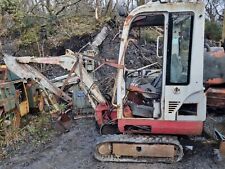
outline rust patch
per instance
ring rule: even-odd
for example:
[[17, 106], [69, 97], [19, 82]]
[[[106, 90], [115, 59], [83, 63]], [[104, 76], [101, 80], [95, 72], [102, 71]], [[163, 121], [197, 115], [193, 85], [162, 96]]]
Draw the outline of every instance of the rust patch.
[[128, 26], [130, 22], [133, 17], [133, 15], [128, 15], [125, 20], [124, 25], [124, 26]]
[[210, 88], [206, 91], [207, 101], [207, 106], [211, 107], [220, 108], [225, 108], [225, 88], [218, 88], [220, 89], [214, 88]]
[[105, 64], [112, 67], [119, 69], [123, 69], [124, 67], [124, 65], [114, 63], [110, 62], [102, 62]]
[[123, 114], [125, 118], [129, 118], [133, 117], [132, 112], [129, 106], [126, 106], [125, 105], [124, 110]]
[[222, 141], [220, 144], [220, 148], [219, 149], [221, 154], [224, 159], [225, 159], [225, 141]]
[[113, 154], [118, 157], [123, 156], [143, 157], [168, 158], [173, 158], [175, 155], [175, 150], [174, 145], [162, 145], [158, 144], [158, 145], [137, 144], [130, 144], [118, 143], [114, 143], [113, 146]]
[[225, 57], [225, 54], [223, 50], [219, 50], [217, 51], [209, 52], [209, 54], [216, 58], [221, 58]]
[[136, 86], [131, 85], [129, 89], [130, 91], [134, 92], [138, 92], [143, 93], [144, 91], [144, 90]]
[[214, 84], [215, 85], [216, 84], [220, 84], [225, 83], [225, 80], [222, 78], [212, 78], [214, 79], [210, 79], [206, 81], [206, 83], [211, 85]]

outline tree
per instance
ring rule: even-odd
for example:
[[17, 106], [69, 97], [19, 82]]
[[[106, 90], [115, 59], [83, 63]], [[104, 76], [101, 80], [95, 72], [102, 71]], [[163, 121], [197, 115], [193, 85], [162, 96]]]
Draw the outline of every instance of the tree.
[[225, 6], [225, 1], [223, 0], [205, 0], [205, 4], [206, 14], [210, 21], [214, 22], [218, 20], [220, 20], [220, 22], [223, 18], [223, 13]]
[[96, 20], [99, 20], [100, 10], [100, 0], [95, 0], [95, 16]]
[[222, 26], [217, 22], [213, 22], [209, 20], [206, 20], [205, 31], [205, 35], [207, 39], [218, 41], [221, 40], [222, 30]]
[[108, 1], [105, 14], [107, 15], [111, 15], [113, 10], [113, 0], [108, 0]]

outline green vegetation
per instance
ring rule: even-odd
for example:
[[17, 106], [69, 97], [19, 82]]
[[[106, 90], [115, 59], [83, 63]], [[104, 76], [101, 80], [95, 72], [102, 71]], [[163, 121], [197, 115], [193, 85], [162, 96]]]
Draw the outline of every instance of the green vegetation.
[[[35, 55], [40, 52], [41, 45], [50, 49], [59, 45], [68, 39], [74, 36], [81, 36], [87, 34], [91, 34], [101, 28], [104, 23], [108, 21], [109, 17], [105, 16], [100, 17], [99, 20], [96, 20], [91, 4], [84, 4], [87, 2], [81, 2], [78, 4], [76, 0], [71, 0], [71, 3], [62, 1], [57, 6], [58, 0], [57, 2], [43, 1], [42, 3], [32, 4], [35, 2], [29, 3], [25, 0], [0, 0], [0, 37], [7, 38], [12, 38], [19, 49], [29, 49]], [[82, 10], [76, 7], [75, 5], [82, 6]], [[70, 6], [73, 1], [75, 6]], [[45, 41], [45, 45], [42, 44], [43, 40]]]
[[206, 20], [205, 27], [205, 37], [208, 39], [212, 40], [217, 41], [221, 40], [222, 32], [222, 26], [221, 24], [217, 22], [213, 22], [208, 20]]
[[[23, 143], [31, 143], [31, 145], [37, 146], [44, 143], [48, 142], [52, 137], [56, 131], [54, 129], [52, 123], [52, 118], [50, 114], [48, 113], [42, 113], [36, 116], [32, 115], [28, 115], [22, 118], [22, 127], [20, 128], [14, 128], [10, 125], [5, 122], [4, 123], [4, 119], [0, 119], [0, 160], [8, 156], [10, 154], [8, 153], [13, 153], [12, 150], [13, 148], [14, 150], [18, 149], [22, 142]], [[10, 152], [7, 151], [8, 147], [10, 147]]]
[[156, 31], [158, 30], [152, 29], [143, 29], [141, 37], [142, 35], [143, 37], [142, 38], [147, 42], [149, 43], [154, 42], [156, 42], [158, 36], [162, 35]]
[[3, 14], [7, 12], [7, 13], [12, 14], [16, 14], [20, 3], [21, 3], [21, 0], [1, 0], [0, 2], [0, 6], [1, 14]]

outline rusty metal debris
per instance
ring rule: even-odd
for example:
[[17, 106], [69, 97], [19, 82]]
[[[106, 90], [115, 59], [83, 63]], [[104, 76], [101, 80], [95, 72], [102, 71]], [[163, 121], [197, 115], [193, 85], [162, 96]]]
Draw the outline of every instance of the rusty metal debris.
[[[11, 56], [7, 55], [6, 54], [5, 61], [7, 65], [13, 72], [13, 70], [16, 66], [17, 70], [15, 72], [19, 77], [24, 78], [31, 78], [35, 80], [40, 84], [46, 88], [57, 96], [68, 102], [72, 101], [72, 98], [58, 88], [49, 80], [35, 69], [26, 64], [29, 63], [36, 63], [55, 64], [60, 66], [63, 68], [71, 71], [73, 67], [77, 60], [79, 60], [80, 55], [77, 56], [74, 52], [72, 55], [67, 53], [67, 55], [63, 55], [58, 57], [38, 58], [32, 57], [25, 57], [15, 58]], [[98, 88], [94, 83], [92, 77], [91, 79], [88, 73], [82, 65], [75, 67], [75, 73], [79, 75], [79, 77], [83, 79], [83, 83], [86, 86], [88, 91], [93, 95], [93, 99], [98, 102], [105, 102], [105, 99], [101, 95]], [[72, 53], [72, 51], [69, 52]]]
[[211, 107], [220, 108], [225, 108], [225, 88], [221, 87], [220, 88], [216, 87], [218, 88], [214, 87], [210, 87], [206, 92], [207, 98], [207, 105]]
[[[29, 78], [34, 80], [46, 88], [57, 96], [68, 102], [72, 101], [72, 98], [70, 97], [65, 93], [60, 91], [60, 89], [58, 88], [49, 80], [38, 71], [34, 68], [26, 64], [20, 64], [17, 62], [22, 60], [22, 58], [19, 59], [15, 57], [5, 54], [4, 60], [6, 64], [10, 71], [14, 72], [16, 75], [23, 79], [27, 79]], [[52, 59], [47, 60], [47, 63], [59, 63], [59, 59], [54, 60], [54, 58], [50, 58]], [[23, 58], [23, 61], [28, 62], [29, 62], [28, 58]], [[35, 60], [35, 58], [29, 58], [31, 62]], [[41, 60], [45, 62], [45, 59], [44, 61], [42, 57]], [[38, 60], [37, 61], [38, 63]]]
[[219, 131], [217, 131], [219, 130], [215, 128], [215, 134], [217, 135], [218, 139], [224, 141], [225, 140], [225, 136]]
[[219, 123], [216, 125], [214, 130], [218, 140], [220, 141], [219, 150], [218, 154], [219, 153], [217, 156], [219, 157], [219, 160], [221, 157], [221, 161], [223, 159], [225, 159], [225, 126], [224, 122], [220, 123]]
[[76, 116], [72, 119], [76, 120], [90, 118], [94, 118], [96, 116], [92, 115], [78, 115]]
[[[70, 106], [71, 108], [72, 98], [69, 94], [64, 92], [64, 90], [67, 85], [76, 84], [76, 86], [80, 86], [87, 96], [90, 103], [93, 108], [95, 108], [96, 104], [102, 102], [106, 102], [104, 98], [98, 88], [93, 79], [84, 67], [83, 64], [83, 55], [79, 54], [80, 53], [75, 53], [70, 50], [66, 50], [66, 54], [61, 56], [55, 57], [38, 58], [32, 57], [23, 57], [17, 58], [6, 54], [4, 59], [6, 64], [10, 70], [16, 74], [20, 78], [28, 81], [30, 79], [34, 80], [39, 86], [41, 90], [41, 94], [43, 101], [50, 109], [50, 113], [53, 115], [57, 113], [58, 118], [57, 123], [58, 127], [63, 130], [68, 131], [68, 127], [67, 123], [70, 123], [68, 119], [70, 119], [65, 112], [61, 111], [59, 106], [59, 102], [55, 99], [55, 95], [56, 96], [67, 102], [69, 107]], [[58, 65], [67, 70], [69, 70], [69, 74], [50, 80], [48, 79], [36, 69], [28, 65], [30, 63], [53, 64]], [[114, 62], [109, 62], [104, 60], [102, 64], [106, 64], [118, 67]], [[79, 116], [77, 119], [85, 117]], [[85, 118], [90, 116], [86, 115]], [[87, 55], [84, 57], [88, 57]], [[43, 105], [43, 103], [40, 104]]]
[[0, 81], [0, 117], [6, 125], [11, 125], [15, 128], [19, 128], [20, 124], [21, 117], [25, 115], [31, 110], [36, 111], [34, 110], [41, 111], [43, 110], [43, 98], [41, 93], [37, 85], [30, 80], [24, 81], [26, 80], [21, 79], [10, 71], [7, 66], [1, 64], [0, 69], [1, 78]]
[[[203, 90], [202, 75], [193, 76], [192, 71], [182, 72], [186, 69], [200, 71], [199, 67], [192, 62], [188, 62], [189, 66], [182, 68], [180, 57], [182, 56], [180, 46], [173, 44], [175, 38], [178, 45], [179, 34], [163, 39], [171, 40], [171, 43], [176, 50], [175, 55], [167, 60], [166, 50], [172, 52], [172, 47], [168, 45], [164, 42], [163, 51], [160, 52], [160, 43], [159, 39], [162, 38], [162, 34], [167, 37], [167, 26], [158, 27], [157, 31], [159, 35], [155, 47], [158, 49], [152, 53], [145, 47], [151, 45], [145, 38], [141, 39], [140, 27], [143, 26], [142, 30], [144, 35], [147, 26], [159, 26], [167, 23], [163, 21], [150, 23], [148, 22], [152, 20], [160, 20], [161, 17], [165, 17], [163, 13], [154, 15], [144, 14], [135, 18], [130, 14], [126, 20], [124, 26], [125, 31], [123, 32], [119, 57], [118, 62], [111, 60], [96, 58], [97, 48], [107, 36], [108, 27], [104, 27], [93, 43], [89, 43], [83, 47], [76, 53], [68, 49], [64, 55], [51, 57], [22, 57], [16, 58], [5, 54], [5, 61], [9, 69], [22, 79], [32, 79], [41, 86], [43, 98], [47, 104], [52, 106], [52, 113], [60, 112], [57, 122], [63, 130], [68, 131], [67, 123], [71, 121], [66, 111], [60, 111], [59, 105], [54, 96], [54, 94], [71, 105], [72, 98], [77, 98], [75, 105], [79, 105], [79, 101], [84, 103], [88, 100], [89, 104], [96, 110], [95, 116], [91, 115], [82, 116], [78, 115], [73, 119], [95, 117], [98, 124], [101, 128], [100, 133], [102, 134], [104, 130], [112, 129], [108, 134], [114, 134], [121, 133], [121, 135], [114, 136], [105, 139], [97, 144], [95, 158], [101, 161], [148, 162], [156, 161], [165, 162], [175, 162], [180, 160], [183, 156], [183, 148], [175, 137], [167, 136], [153, 137], [137, 136], [131, 134], [153, 134], [186, 135], [194, 135], [201, 134], [205, 117], [205, 94]], [[112, 99], [107, 99], [102, 93], [99, 87], [107, 89], [96, 84], [93, 75], [96, 70], [100, 69], [103, 65], [107, 65], [116, 68], [117, 72], [117, 76], [107, 77], [103, 85], [110, 86], [113, 82], [112, 92]], [[50, 81], [42, 74], [28, 65], [30, 63], [51, 64], [58, 65], [69, 71], [68, 75]], [[183, 22], [187, 21], [183, 15], [187, 15], [191, 18], [192, 14], [183, 14], [179, 16], [173, 11], [176, 9], [165, 8], [173, 16], [179, 18], [170, 21], [174, 21], [176, 29], [182, 32]], [[78, 91], [72, 93], [72, 96], [64, 90], [74, 76], [78, 76], [77, 82]], [[174, 81], [164, 72], [167, 71], [167, 65], [179, 69], [170, 70], [171, 77], [180, 71], [180, 83], [178, 78]], [[199, 54], [203, 59], [203, 51], [194, 50], [190, 52], [193, 56]], [[89, 45], [92, 47], [93, 51], [80, 52]], [[216, 134], [224, 141], [225, 137], [217, 130], [215, 130]], [[187, 78], [187, 85], [180, 87], [185, 77]], [[198, 32], [191, 23], [190, 28], [190, 35], [192, 28], [194, 33]], [[129, 53], [135, 52], [133, 61], [129, 56]], [[163, 82], [169, 78], [171, 85]], [[197, 8], [203, 13], [202, 5]], [[94, 70], [96, 62], [100, 65]], [[60, 81], [60, 84], [54, 84], [54, 81]], [[189, 46], [191, 41], [196, 39], [188, 39]], [[168, 60], [175, 57], [175, 62]], [[196, 22], [202, 23], [199, 17]], [[157, 8], [158, 12], [161, 13], [161, 8]], [[181, 124], [184, 128], [178, 128]], [[140, 157], [140, 159], [136, 159], [132, 157]], [[199, 29], [204, 28], [201, 24]], [[129, 134], [127, 138], [124, 133]], [[198, 9], [194, 13], [198, 14]], [[139, 37], [135, 36], [139, 32]], [[167, 63], [162, 66], [162, 62]], [[195, 38], [199, 38], [196, 34]], [[202, 45], [202, 41], [198, 44]], [[186, 106], [190, 106], [186, 110]], [[189, 108], [193, 106], [193, 110]], [[81, 89], [82, 93], [78, 90]]]
[[225, 158], [225, 141], [224, 140], [220, 142], [220, 148], [219, 146], [220, 153], [224, 160]]
[[[49, 109], [50, 112], [54, 117], [57, 113], [58, 123], [61, 127], [65, 125], [69, 119], [66, 112], [62, 111], [60, 107], [58, 98], [67, 102], [66, 110], [70, 110], [68, 109], [72, 104], [72, 97], [70, 92], [64, 90], [73, 85], [80, 86], [87, 97], [93, 108], [95, 108], [98, 103], [106, 102], [105, 98], [102, 95], [93, 79], [91, 74], [89, 74], [94, 68], [94, 63], [100, 63], [103, 65], [109, 65], [118, 68], [120, 67], [115, 60], [101, 59], [96, 58], [95, 55], [99, 52], [98, 48], [106, 38], [111, 27], [106, 24], [101, 31], [95, 38], [93, 42], [87, 44], [80, 49], [78, 53], [74, 53], [74, 52], [70, 50], [66, 50], [65, 55], [53, 57], [43, 57], [39, 58], [35, 57], [15, 57], [5, 54], [4, 60], [9, 70], [17, 76], [24, 81], [28, 82], [32, 79], [38, 85], [40, 90], [39, 94], [40, 98], [42, 98], [38, 105], [42, 112], [44, 108], [44, 103]], [[29, 63], [48, 64], [61, 66], [64, 69], [69, 71], [69, 74], [65, 75], [49, 80], [35, 68], [29, 65]], [[15, 114], [15, 124], [17, 124], [20, 120], [19, 116]], [[85, 50], [82, 55], [80, 52], [88, 46], [90, 46], [92, 50]], [[19, 104], [15, 104], [16, 109], [20, 109]], [[79, 115], [75, 118], [85, 118]], [[5, 110], [1, 110], [1, 115], [3, 114]], [[69, 91], [74, 90], [72, 86]], [[89, 115], [84, 116], [89, 118]], [[54, 97], [57, 96], [57, 99]]]
[[71, 123], [71, 118], [69, 117], [68, 112], [72, 110], [70, 109], [65, 110], [67, 111], [61, 111], [57, 119], [57, 126], [56, 126], [60, 131], [65, 132], [69, 132], [69, 130], [71, 126], [72, 122]]

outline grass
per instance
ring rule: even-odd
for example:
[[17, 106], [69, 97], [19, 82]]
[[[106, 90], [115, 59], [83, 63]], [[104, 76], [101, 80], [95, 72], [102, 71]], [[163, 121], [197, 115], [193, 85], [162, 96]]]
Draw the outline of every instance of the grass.
[[52, 118], [50, 114], [48, 113], [41, 113], [35, 116], [30, 114], [22, 118], [22, 127], [20, 128], [16, 128], [16, 129], [11, 126], [4, 126], [4, 123], [1, 119], [0, 138], [0, 159], [4, 159], [5, 158], [10, 154], [12, 153], [12, 150], [16, 150], [18, 149], [20, 145], [29, 143], [30, 144], [36, 146], [43, 144], [50, 140], [51, 138], [55, 133], [55, 131], [52, 125]]

